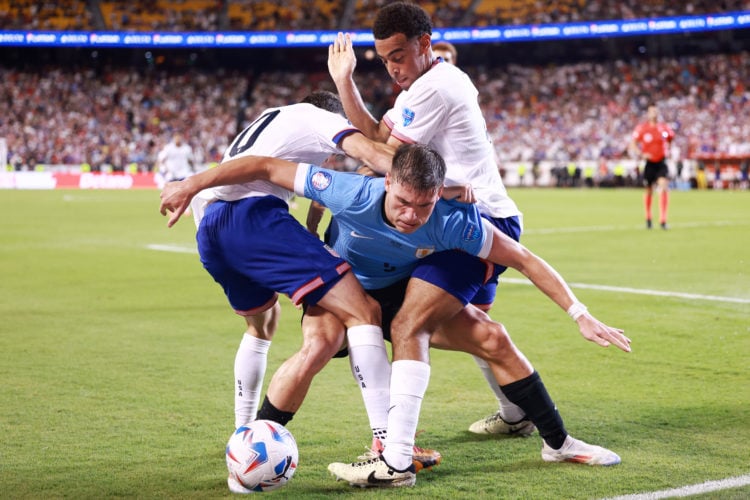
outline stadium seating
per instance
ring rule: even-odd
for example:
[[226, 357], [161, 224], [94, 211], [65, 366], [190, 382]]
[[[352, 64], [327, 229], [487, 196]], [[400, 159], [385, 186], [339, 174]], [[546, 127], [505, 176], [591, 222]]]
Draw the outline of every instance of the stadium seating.
[[[41, 3], [30, 0], [0, 0], [0, 29], [88, 29], [186, 31], [227, 29], [252, 31], [318, 29], [366, 29], [371, 27], [375, 12], [387, 0], [228, 0], [224, 2], [209, 0], [65, 0]], [[436, 27], [522, 24], [653, 17], [746, 10], [750, 8], [746, 0], [676, 2], [657, 0], [647, 2], [608, 0], [561, 0], [553, 3], [536, 0], [417, 0], [418, 4], [430, 13]], [[342, 19], [348, 2], [355, 2], [352, 18]], [[103, 19], [104, 26], [97, 26], [97, 19]]]

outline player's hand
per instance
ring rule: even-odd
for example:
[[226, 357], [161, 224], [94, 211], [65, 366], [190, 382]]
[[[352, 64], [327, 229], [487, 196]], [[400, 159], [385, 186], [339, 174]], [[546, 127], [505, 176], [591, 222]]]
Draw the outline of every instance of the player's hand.
[[448, 187], [444, 187], [443, 190], [442, 198], [448, 200], [454, 200], [466, 203], [476, 203], [476, 199], [471, 184], [466, 184], [464, 185], [460, 185]]
[[578, 318], [577, 322], [581, 333], [586, 339], [595, 343], [603, 347], [607, 347], [613, 345], [626, 352], [631, 352], [630, 344], [631, 340], [625, 336], [622, 329], [611, 327], [599, 321], [589, 313], [586, 312]]
[[380, 174], [370, 167], [364, 164], [357, 167], [356, 172], [358, 174], [373, 177], [383, 177]]
[[169, 211], [170, 216], [166, 227], [172, 227], [179, 219], [189, 206], [193, 194], [187, 188], [186, 181], [174, 181], [166, 184], [160, 194], [161, 201], [160, 208], [160, 213], [165, 216]]
[[343, 35], [340, 31], [336, 39], [329, 47], [328, 64], [329, 72], [334, 82], [336, 82], [350, 78], [353, 74], [356, 66], [356, 56], [353, 49], [352, 40], [350, 34]]

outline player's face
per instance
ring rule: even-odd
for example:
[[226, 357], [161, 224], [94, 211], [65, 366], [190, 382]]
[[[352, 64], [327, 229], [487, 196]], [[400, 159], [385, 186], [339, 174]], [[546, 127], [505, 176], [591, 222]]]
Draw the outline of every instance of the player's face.
[[432, 54], [429, 35], [425, 34], [421, 36], [408, 39], [401, 32], [386, 39], [380, 40], [375, 40], [375, 48], [378, 56], [385, 66], [390, 76], [402, 89], [408, 90], [412, 83], [431, 67], [432, 59]]
[[386, 174], [386, 181], [385, 214], [388, 222], [400, 232], [405, 233], [412, 233], [425, 224], [431, 215], [438, 200], [442, 193], [442, 188], [436, 192], [422, 192], [414, 190], [392, 179], [390, 174]]
[[446, 50], [434, 50], [433, 48], [433, 55], [437, 57], [441, 57], [445, 62], [451, 64], [455, 64], [452, 53]]

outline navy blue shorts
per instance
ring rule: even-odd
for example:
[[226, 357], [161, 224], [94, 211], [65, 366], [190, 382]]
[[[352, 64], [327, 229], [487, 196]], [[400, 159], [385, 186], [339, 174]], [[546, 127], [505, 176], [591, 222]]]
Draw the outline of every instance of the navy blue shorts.
[[[454, 296], [465, 305], [469, 303], [477, 305], [491, 305], [494, 301], [499, 277], [507, 268], [476, 257], [461, 251], [455, 250], [438, 252], [422, 259], [410, 276], [415, 277], [439, 287]], [[522, 229], [519, 216], [504, 218], [496, 218], [484, 217], [502, 232], [514, 240], [519, 242]]]
[[325, 294], [351, 267], [298, 222], [289, 212], [285, 201], [273, 196], [247, 198], [231, 202], [217, 201], [207, 206], [196, 236], [201, 262], [217, 283], [222, 286], [231, 306], [241, 315], [251, 315], [261, 311], [274, 299], [276, 293], [285, 293], [295, 303], [316, 304]]
[[[391, 343], [391, 325], [394, 317], [401, 307], [403, 303], [409, 278], [405, 278], [387, 287], [379, 289], [366, 290], [369, 295], [378, 301], [381, 309], [382, 317], [382, 328], [384, 339]], [[348, 356], [348, 347], [343, 347], [333, 358], [339, 358]]]

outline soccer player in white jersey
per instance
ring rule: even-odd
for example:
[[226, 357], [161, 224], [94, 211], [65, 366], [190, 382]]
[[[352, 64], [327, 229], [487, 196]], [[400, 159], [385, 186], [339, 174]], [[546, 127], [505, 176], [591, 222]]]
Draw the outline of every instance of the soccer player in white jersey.
[[194, 173], [194, 157], [192, 148], [184, 139], [181, 133], [178, 132], [173, 135], [172, 140], [161, 149], [157, 156], [157, 170], [166, 182], [183, 179]]
[[[369, 137], [396, 146], [403, 143], [424, 143], [435, 149], [443, 156], [447, 165], [446, 186], [451, 187], [460, 201], [476, 201], [483, 215], [489, 216], [503, 232], [518, 241], [522, 230], [521, 213], [505, 189], [495, 159], [495, 154], [477, 98], [478, 92], [468, 76], [454, 65], [443, 62], [433, 56], [431, 46], [431, 24], [428, 15], [418, 5], [396, 2], [379, 9], [373, 28], [376, 51], [391, 77], [402, 89], [393, 106], [380, 121], [376, 120], [365, 107], [353, 78], [356, 61], [350, 37], [339, 34], [338, 38], [329, 48], [329, 69], [349, 120]], [[414, 274], [412, 298], [420, 298], [419, 302], [407, 302], [400, 323], [412, 324], [415, 330], [404, 332], [407, 338], [415, 338], [417, 328], [429, 319], [439, 319], [460, 306], [449, 294], [434, 285], [430, 277], [453, 273], [482, 282], [471, 302], [485, 312], [490, 310], [494, 300], [499, 276], [505, 269], [502, 265], [486, 270], [475, 258], [456, 252], [452, 255], [440, 255], [423, 260], [424, 272]], [[471, 432], [525, 436], [533, 432], [534, 427], [517, 405], [510, 402], [499, 386], [487, 364], [480, 359], [475, 358], [484, 376], [498, 400], [500, 408], [498, 412], [471, 425]], [[427, 359], [425, 352], [410, 352], [409, 359]], [[466, 267], [476, 269], [477, 275], [472, 276], [464, 272]], [[421, 317], [408, 317], [409, 311]], [[491, 274], [485, 281], [485, 271]]]
[[[201, 261], [208, 272], [222, 287], [232, 308], [246, 320], [247, 328], [237, 351], [234, 367], [235, 393], [235, 428], [260, 417], [275, 420], [295, 408], [277, 408], [267, 397], [258, 411], [269, 346], [277, 326], [279, 312], [278, 293], [286, 293], [295, 304], [318, 305], [347, 323], [347, 338], [353, 362], [370, 387], [384, 386], [386, 392], [389, 380], [380, 375], [390, 369], [382, 335], [379, 308], [366, 294], [349, 270], [350, 266], [295, 220], [288, 211], [288, 203], [293, 195], [291, 191], [265, 181], [256, 181], [234, 186], [225, 186], [200, 193], [191, 206], [198, 225], [197, 240]], [[316, 92], [299, 104], [264, 110], [257, 119], [238, 135], [226, 151], [223, 161], [252, 154], [274, 155], [294, 161], [323, 162], [332, 154], [344, 152], [360, 160], [367, 160], [373, 164], [389, 164], [392, 152], [387, 146], [369, 141], [340, 115], [341, 106], [336, 96], [329, 92]], [[292, 358], [293, 364], [302, 366], [314, 343], [307, 338], [302, 350]], [[313, 373], [309, 378], [299, 377], [293, 390], [304, 395], [309, 387]], [[230, 475], [227, 486], [235, 493], [249, 493]]]
[[[499, 230], [472, 205], [441, 200], [446, 165], [438, 153], [422, 145], [403, 145], [395, 154], [391, 171], [384, 179], [340, 173], [305, 164], [298, 165], [271, 158], [242, 157], [180, 183], [170, 183], [162, 193], [162, 209], [173, 211], [172, 220], [176, 220], [198, 190], [207, 186], [258, 179], [268, 180], [325, 205], [331, 210], [338, 234], [334, 235], [334, 249], [350, 262], [355, 273], [368, 291], [382, 301], [397, 301], [404, 297], [409, 276], [418, 267], [421, 256], [456, 248], [489, 261], [512, 266], [524, 274], [541, 290], [575, 319], [583, 336], [602, 346], [615, 345], [628, 353], [630, 340], [618, 329], [606, 326], [587, 312], [553, 268]], [[513, 345], [502, 328], [491, 331], [486, 315], [468, 303], [469, 296], [461, 283], [440, 283], [444, 288], [464, 297], [462, 311], [438, 327], [430, 340], [435, 346], [464, 351], [485, 357], [501, 380], [517, 378], [518, 374], [535, 374], [531, 365]], [[390, 428], [396, 427], [392, 410], [388, 416], [389, 435], [382, 454], [356, 464], [332, 464], [329, 468], [336, 476], [358, 486], [398, 487], [414, 485], [417, 464], [412, 462], [412, 452], [388, 454], [401, 443], [390, 440]], [[532, 390], [519, 398], [519, 403], [533, 418], [549, 419], [551, 414], [556, 422], [540, 422], [541, 429], [557, 425], [567, 444], [562, 450], [554, 450], [545, 443], [541, 456], [547, 461], [572, 461], [598, 465], [619, 464], [620, 457], [606, 449], [586, 444], [567, 435], [553, 403], [546, 393]], [[404, 392], [391, 384], [391, 405], [403, 405]], [[502, 346], [485, 350], [488, 336], [496, 336], [488, 343], [499, 342]], [[384, 310], [384, 325], [393, 312]], [[409, 383], [427, 386], [423, 378]], [[404, 457], [409, 463], [393, 465]], [[334, 332], [342, 330], [327, 322]], [[544, 407], [545, 411], [538, 411], [533, 407]]]

